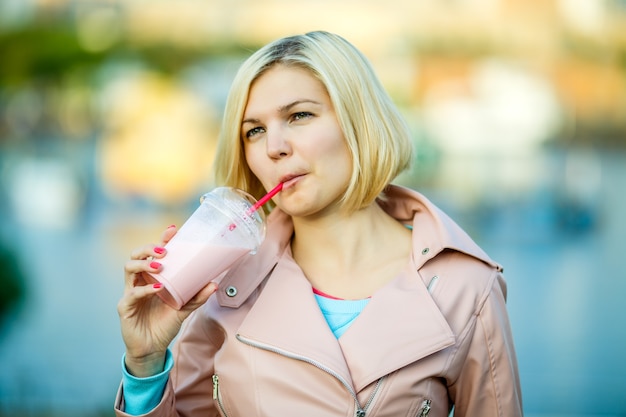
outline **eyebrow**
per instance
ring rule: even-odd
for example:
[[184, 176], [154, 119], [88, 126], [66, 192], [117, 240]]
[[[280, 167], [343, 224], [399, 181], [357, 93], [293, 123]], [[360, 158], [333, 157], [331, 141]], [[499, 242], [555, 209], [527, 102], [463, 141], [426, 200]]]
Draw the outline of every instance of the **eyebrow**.
[[[294, 107], [300, 104], [305, 103], [310, 103], [315, 105], [319, 105], [323, 104], [315, 100], [307, 99], [299, 99], [301, 100], [296, 100], [283, 106], [278, 107], [278, 113], [284, 114], [290, 111]], [[242, 125], [248, 123], [258, 123], [260, 119], [250, 118], [242, 120]]]

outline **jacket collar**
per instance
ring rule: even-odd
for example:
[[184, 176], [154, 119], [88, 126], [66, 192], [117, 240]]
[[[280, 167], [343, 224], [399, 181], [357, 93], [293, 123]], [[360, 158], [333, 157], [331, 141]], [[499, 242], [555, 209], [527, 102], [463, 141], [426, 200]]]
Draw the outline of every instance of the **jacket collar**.
[[390, 185], [385, 191], [385, 198], [378, 201], [386, 212], [399, 221], [413, 227], [413, 254], [418, 270], [428, 261], [445, 249], [449, 249], [465, 253], [501, 270], [501, 266], [495, 262], [473, 241], [465, 231], [461, 228], [445, 213], [420, 193], [401, 186]]
[[[428, 261], [445, 249], [450, 249], [465, 253], [493, 266], [501, 270], [500, 265], [495, 262], [451, 219], [447, 215], [420, 193], [401, 186], [389, 185], [385, 191], [385, 198], [378, 201], [382, 208], [398, 221], [413, 227], [413, 259], [418, 270]], [[293, 225], [290, 217], [276, 207], [267, 218], [267, 235], [257, 254], [245, 257], [228, 271], [220, 283], [222, 289], [237, 288], [236, 296], [227, 295], [226, 291], [219, 291], [217, 297], [220, 305], [229, 307], [238, 308], [260, 284], [272, 270], [285, 250], [290, 244], [290, 240], [293, 233]]]
[[[482, 250], [447, 216], [420, 194], [398, 186], [390, 186], [386, 192], [386, 199], [378, 203], [392, 216], [402, 222], [413, 226], [413, 257], [401, 274], [374, 294], [361, 315], [339, 340], [334, 337], [316, 303], [310, 284], [292, 257], [289, 242], [294, 229], [290, 217], [276, 208], [269, 216], [266, 240], [256, 255], [248, 257], [230, 270], [221, 281], [217, 299], [222, 306], [234, 308], [240, 307], [273, 270], [272, 278], [268, 280], [238, 331], [241, 336], [289, 354], [307, 359], [329, 369], [351, 383], [357, 391], [384, 375], [454, 344], [454, 334], [429, 293], [419, 271], [424, 264], [445, 249], [458, 250], [496, 266]], [[229, 287], [237, 288], [236, 295], [229, 297], [225, 290]]]

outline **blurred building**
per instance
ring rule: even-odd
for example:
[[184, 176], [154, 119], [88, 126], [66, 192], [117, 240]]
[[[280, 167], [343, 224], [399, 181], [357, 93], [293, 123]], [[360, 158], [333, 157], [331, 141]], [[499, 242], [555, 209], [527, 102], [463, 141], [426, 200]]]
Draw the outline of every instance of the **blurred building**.
[[[626, 2], [618, 0], [395, 0], [388, 2], [355, 0], [306, 2], [278, 0], [251, 1], [233, 0], [138, 1], [5, 0], [0, 6], [0, 134], [0, 145], [16, 156], [3, 169], [13, 210], [26, 216], [24, 190], [37, 187], [50, 193], [72, 193], [49, 217], [63, 225], [59, 209], [75, 220], [78, 207], [87, 203], [94, 184], [112, 202], [137, 201], [168, 206], [186, 204], [211, 186], [210, 169], [223, 106], [231, 78], [239, 63], [252, 50], [277, 37], [323, 28], [343, 35], [369, 55], [383, 81], [413, 127], [419, 152], [416, 167], [401, 179], [409, 185], [448, 189], [458, 204], [473, 204], [485, 198], [506, 199], [536, 186], [546, 175], [547, 166], [529, 173], [525, 166], [548, 146], [625, 147], [626, 138]], [[32, 168], [32, 159], [45, 158], [42, 170], [57, 163], [65, 166], [65, 191], [42, 184], [24, 184], [23, 172]], [[489, 197], [480, 184], [488, 177], [505, 193]], [[498, 174], [485, 170], [486, 157]], [[468, 163], [467, 154], [475, 155], [473, 166]]]

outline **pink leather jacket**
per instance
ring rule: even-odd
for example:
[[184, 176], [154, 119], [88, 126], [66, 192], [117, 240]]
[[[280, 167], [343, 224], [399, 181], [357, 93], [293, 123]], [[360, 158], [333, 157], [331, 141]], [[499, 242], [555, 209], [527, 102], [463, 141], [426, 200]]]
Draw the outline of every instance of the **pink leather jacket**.
[[[391, 186], [381, 206], [396, 219], [413, 227], [413, 255], [404, 272], [373, 295], [369, 303], [345, 334], [338, 341], [330, 330], [314, 298], [311, 286], [292, 257], [289, 243], [292, 232], [291, 219], [276, 208], [268, 218], [268, 236], [259, 252], [230, 270], [221, 281], [219, 292], [187, 320], [173, 348], [174, 365], [162, 402], [147, 416], [160, 417], [184, 416], [189, 417], [222, 416], [270, 417], [289, 416], [446, 417], [454, 405], [454, 416], [485, 417], [515, 417], [523, 415], [516, 357], [505, 304], [506, 290], [501, 267], [490, 259], [454, 222], [420, 194], [401, 187]], [[116, 414], [124, 417], [123, 406], [122, 386], [117, 399]]]

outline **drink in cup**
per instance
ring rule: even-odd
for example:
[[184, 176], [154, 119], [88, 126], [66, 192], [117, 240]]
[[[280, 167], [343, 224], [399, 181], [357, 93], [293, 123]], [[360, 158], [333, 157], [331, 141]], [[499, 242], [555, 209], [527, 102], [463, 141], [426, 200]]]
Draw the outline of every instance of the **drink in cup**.
[[253, 197], [244, 191], [229, 187], [219, 187], [201, 197], [201, 204], [187, 220], [176, 234], [165, 246], [167, 250], [166, 256], [158, 261], [163, 265], [160, 273], [149, 273], [147, 278], [163, 284], [164, 288], [158, 294], [164, 302], [177, 309], [181, 308], [207, 284], [217, 278], [239, 259], [251, 253], [255, 253], [265, 236], [265, 217], [262, 210], [258, 210], [259, 204]]

